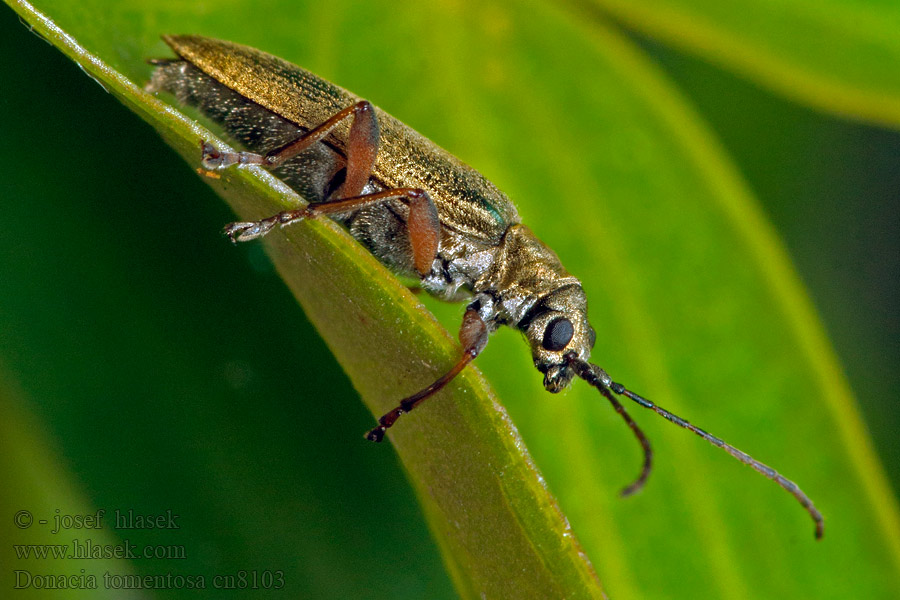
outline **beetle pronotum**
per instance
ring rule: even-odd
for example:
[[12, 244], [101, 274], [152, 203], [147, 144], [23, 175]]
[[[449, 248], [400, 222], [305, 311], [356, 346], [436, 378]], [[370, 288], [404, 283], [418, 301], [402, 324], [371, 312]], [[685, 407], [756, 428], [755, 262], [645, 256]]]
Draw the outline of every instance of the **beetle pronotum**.
[[400, 401], [397, 407], [382, 416], [366, 438], [379, 442], [396, 421], [445, 386], [483, 350], [490, 334], [503, 324], [521, 330], [529, 342], [536, 368], [544, 374], [544, 388], [555, 393], [567, 387], [577, 375], [599, 391], [624, 419], [643, 447], [644, 461], [639, 477], [622, 491], [627, 496], [642, 488], [651, 470], [652, 452], [648, 439], [614, 396], [624, 396], [691, 431], [777, 483], [796, 498], [814, 520], [816, 538], [823, 536], [824, 518], [798, 486], [768, 466], [613, 381], [604, 370], [588, 361], [596, 336], [587, 319], [587, 303], [580, 281], [567, 272], [554, 252], [544, 245], [521, 221], [512, 202], [478, 172], [368, 102], [283, 60], [244, 46], [197, 36], [164, 36], [179, 58], [152, 61], [157, 66], [147, 89], [168, 92], [218, 122], [249, 151], [232, 153], [220, 152], [207, 142], [202, 145], [202, 164], [210, 170], [251, 163], [269, 168], [310, 203], [259, 221], [231, 223], [224, 231], [234, 242], [258, 238], [279, 227], [325, 214], [345, 225], [353, 236], [394, 272], [419, 277], [422, 289], [446, 301], [469, 300], [460, 331], [461, 356], [449, 371], [426, 388]]

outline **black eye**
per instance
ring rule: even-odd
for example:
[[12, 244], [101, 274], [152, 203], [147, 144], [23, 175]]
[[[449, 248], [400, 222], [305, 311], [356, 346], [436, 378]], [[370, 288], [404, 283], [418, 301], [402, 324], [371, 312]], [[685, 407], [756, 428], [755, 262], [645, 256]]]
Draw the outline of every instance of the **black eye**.
[[571, 340], [574, 334], [574, 328], [571, 322], [567, 318], [560, 317], [550, 322], [545, 330], [542, 345], [546, 349], [552, 351], [558, 351], [564, 349]]
[[596, 334], [595, 330], [591, 327], [589, 327], [588, 332], [588, 340], [590, 348], [593, 348], [596, 342]]

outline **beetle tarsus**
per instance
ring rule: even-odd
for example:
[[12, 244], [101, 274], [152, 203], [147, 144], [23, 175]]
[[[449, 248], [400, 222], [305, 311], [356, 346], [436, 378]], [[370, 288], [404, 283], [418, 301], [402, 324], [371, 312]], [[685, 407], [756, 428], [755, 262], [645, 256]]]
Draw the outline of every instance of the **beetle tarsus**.
[[270, 231], [275, 224], [267, 220], [252, 222], [237, 222], [229, 224], [224, 228], [223, 233], [229, 237], [233, 243], [247, 241], [261, 237]]
[[386, 427], [382, 425], [379, 425], [366, 433], [365, 438], [370, 441], [377, 443], [382, 442], [386, 431]]
[[225, 167], [225, 154], [221, 152], [214, 146], [210, 143], [206, 141], [201, 141], [201, 163], [206, 169], [213, 170], [219, 169]]
[[316, 215], [315, 211], [307, 208], [282, 212], [258, 221], [246, 222], [235, 222], [226, 226], [223, 231], [234, 243], [252, 240], [264, 236], [277, 226], [284, 226]]
[[268, 157], [253, 153], [247, 152], [223, 152], [219, 150], [209, 142], [203, 141], [201, 144], [201, 163], [205, 169], [214, 171], [224, 169], [239, 164], [250, 164], [270, 166], [270, 160]]

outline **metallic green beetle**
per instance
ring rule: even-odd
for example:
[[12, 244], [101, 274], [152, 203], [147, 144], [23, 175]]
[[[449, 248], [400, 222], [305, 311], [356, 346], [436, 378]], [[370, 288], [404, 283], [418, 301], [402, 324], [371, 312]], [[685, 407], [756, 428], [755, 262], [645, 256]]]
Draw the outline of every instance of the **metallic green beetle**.
[[370, 103], [290, 63], [248, 47], [198, 36], [163, 36], [179, 58], [152, 61], [157, 67], [147, 89], [170, 92], [181, 102], [198, 108], [247, 148], [248, 152], [225, 153], [204, 142], [201, 161], [210, 170], [241, 164], [264, 165], [310, 202], [307, 206], [258, 221], [233, 223], [224, 229], [234, 242], [261, 237], [274, 228], [325, 214], [345, 225], [353, 236], [396, 273], [419, 276], [423, 290], [447, 301], [469, 300], [459, 335], [463, 350], [459, 361], [432, 385], [404, 399], [367, 434], [368, 439], [379, 442], [396, 420], [442, 388], [483, 350], [491, 333], [504, 324], [522, 331], [531, 347], [535, 367], [544, 374], [544, 388], [554, 393], [566, 388], [577, 375], [599, 390], [631, 428], [645, 450], [641, 475], [623, 491], [624, 496], [641, 489], [650, 471], [652, 454], [648, 440], [613, 394], [622, 395], [697, 434], [779, 484], [799, 501], [815, 521], [817, 539], [823, 535], [824, 518], [795, 483], [739, 450], [614, 382], [604, 370], [588, 361], [596, 336], [587, 318], [587, 302], [580, 281], [565, 270], [557, 256], [522, 223], [512, 202], [481, 174]]

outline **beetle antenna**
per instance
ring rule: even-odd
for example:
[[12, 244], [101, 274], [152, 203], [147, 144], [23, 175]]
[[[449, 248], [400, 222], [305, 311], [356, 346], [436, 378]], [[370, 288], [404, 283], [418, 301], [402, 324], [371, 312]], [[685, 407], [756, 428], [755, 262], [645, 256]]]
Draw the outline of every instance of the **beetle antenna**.
[[620, 493], [621, 497], [628, 497], [642, 489], [650, 473], [652, 466], [652, 460], [653, 452], [649, 440], [633, 419], [629, 415], [622, 404], [615, 398], [607, 387], [600, 386], [598, 389], [609, 401], [616, 412], [622, 416], [626, 423], [633, 432], [641, 445], [644, 453], [644, 461], [642, 467], [641, 472], [634, 482], [622, 489]]
[[[733, 457], [770, 479], [795, 497], [808, 513], [815, 523], [815, 538], [821, 539], [824, 532], [824, 518], [807, 495], [792, 481], [783, 476], [775, 470], [733, 446], [699, 428], [641, 396], [630, 391], [621, 384], [612, 381], [611, 377], [600, 367], [570, 356], [569, 363], [573, 368], [575, 373], [613, 402], [614, 407], [618, 404], [609, 392], [624, 396], [649, 409], [673, 423], [691, 431], [716, 446], [726, 451]], [[617, 408], [617, 411], [625, 417], [625, 413]], [[630, 418], [626, 417], [626, 422], [630, 422]], [[636, 434], [640, 431], [634, 427]], [[640, 439], [644, 434], [638, 434]]]

